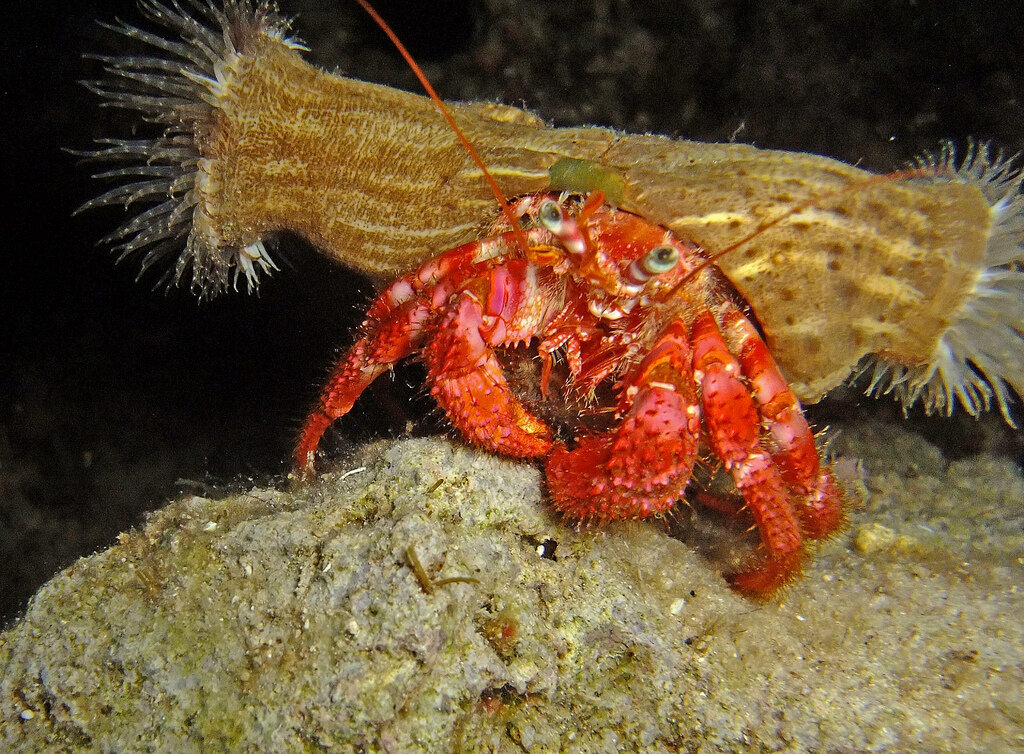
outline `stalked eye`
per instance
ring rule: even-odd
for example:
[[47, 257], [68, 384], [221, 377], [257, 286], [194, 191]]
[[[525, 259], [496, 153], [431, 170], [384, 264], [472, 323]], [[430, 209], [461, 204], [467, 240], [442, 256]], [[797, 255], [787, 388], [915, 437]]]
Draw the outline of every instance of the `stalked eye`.
[[651, 249], [642, 260], [642, 266], [645, 272], [652, 275], [662, 274], [672, 269], [679, 262], [679, 251], [676, 247], [669, 245], [663, 245]]
[[541, 203], [538, 213], [538, 217], [541, 223], [549, 230], [553, 231], [560, 226], [563, 220], [563, 214], [562, 209], [558, 202], [548, 199]]

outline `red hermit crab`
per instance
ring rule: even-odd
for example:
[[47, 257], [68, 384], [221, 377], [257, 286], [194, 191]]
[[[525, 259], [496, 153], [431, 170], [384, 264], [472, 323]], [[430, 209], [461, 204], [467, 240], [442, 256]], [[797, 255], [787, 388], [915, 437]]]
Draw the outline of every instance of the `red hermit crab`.
[[[305, 425], [295, 452], [298, 467], [310, 473], [321, 437], [331, 422], [348, 412], [364, 389], [399, 360], [417, 352], [426, 363], [432, 395], [467, 441], [508, 456], [545, 459], [547, 485], [555, 508], [576, 519], [601, 521], [649, 516], [668, 510], [683, 494], [697, 459], [704, 450], [722, 461], [754, 520], [766, 552], [761, 563], [731, 578], [736, 589], [755, 596], [770, 594], [798, 571], [807, 538], [820, 538], [835, 530], [843, 518], [839, 495], [830, 470], [822, 464], [800, 406], [752, 323], [733, 299], [724, 279], [695, 245], [638, 216], [606, 205], [600, 190], [586, 195], [530, 194], [511, 206], [522, 231], [500, 219], [487, 237], [447, 251], [391, 284], [371, 305], [361, 335], [341, 361]], [[547, 392], [556, 353], [565, 356], [568, 388], [590, 402], [602, 383], [614, 385], [616, 425], [607, 431], [584, 432], [571, 447], [556, 440], [549, 426], [520, 401], [508, 384], [496, 352], [534, 343], [541, 362], [541, 392]]]
[[[273, 268], [265, 242], [282, 230], [302, 234], [330, 257], [381, 280], [404, 274], [374, 304], [362, 333], [307, 425], [296, 455], [307, 471], [326, 425], [348, 410], [368, 383], [401, 357], [417, 353], [427, 362], [433, 392], [454, 423], [473, 442], [509, 455], [544, 458], [553, 504], [580, 520], [642, 517], [665, 509], [681, 496], [696, 459], [721, 458], [764, 542], [764, 562], [741, 568], [733, 583], [749, 593], [767, 594], [798, 569], [804, 542], [835, 530], [843, 516], [831, 475], [822, 468], [795, 396], [810, 404], [853, 376], [868, 372], [870, 393], [892, 393], [901, 404], [949, 414], [957, 404], [973, 416], [996, 405], [1012, 425], [1014, 396], [1023, 394], [1024, 201], [1014, 163], [977, 144], [958, 157], [950, 146], [895, 174], [877, 175], [815, 155], [620, 133], [596, 126], [553, 128], [526, 110], [490, 103], [460, 103], [448, 110], [390, 31], [432, 98], [324, 73], [303, 60], [284, 20], [265, 2], [189, 3], [196, 20], [179, 3], [140, 0], [144, 14], [171, 39], [123, 23], [118, 30], [150, 52], [103, 59], [108, 77], [89, 85], [111, 104], [135, 110], [163, 128], [155, 139], [107, 139], [93, 157], [114, 165], [104, 176], [125, 181], [84, 206], [154, 201], [111, 235], [124, 255], [143, 254], [143, 269], [179, 252], [168, 277], [208, 297]], [[552, 429], [536, 415], [559, 401], [531, 402], [503, 375], [502, 359], [519, 368], [539, 355], [541, 386], [572, 400], [566, 427]], [[516, 206], [526, 229], [508, 212], [481, 241], [480, 227], [493, 208], [483, 177], [505, 210], [504, 193], [522, 197]], [[501, 183], [500, 190], [469, 142], [479, 145]], [[758, 330], [743, 313], [756, 312]]]

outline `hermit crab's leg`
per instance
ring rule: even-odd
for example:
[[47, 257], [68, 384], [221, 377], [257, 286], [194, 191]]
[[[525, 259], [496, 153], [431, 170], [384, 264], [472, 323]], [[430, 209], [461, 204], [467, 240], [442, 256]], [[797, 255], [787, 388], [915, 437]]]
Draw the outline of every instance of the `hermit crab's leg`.
[[713, 313], [708, 310], [697, 318], [692, 329], [694, 355], [693, 366], [696, 379], [701, 386], [705, 425], [712, 451], [724, 463], [753, 517], [768, 557], [754, 569], [732, 576], [730, 580], [734, 587], [753, 596], [767, 596], [789, 581], [798, 571], [803, 554], [803, 539], [799, 520], [780, 470], [770, 454], [761, 444], [761, 422], [754, 400], [740, 378], [740, 365], [726, 346]]
[[351, 347], [332, 374], [323, 390], [316, 406], [305, 422], [293, 455], [296, 465], [305, 475], [312, 474], [316, 450], [325, 431], [334, 421], [349, 412], [360, 395], [376, 378], [388, 370], [393, 364], [411, 354], [419, 345], [431, 316], [430, 308], [421, 300], [411, 299], [394, 308], [388, 318], [381, 322], [367, 321], [363, 326], [368, 332]]
[[700, 415], [693, 383], [690, 345], [685, 325], [675, 320], [666, 327], [646, 357], [623, 381], [618, 408], [622, 421], [615, 431], [582, 437], [572, 451], [559, 446], [550, 455], [546, 468], [548, 486], [555, 508], [575, 518], [602, 521], [624, 518], [642, 518], [668, 509], [681, 497], [692, 471], [700, 432]]
[[424, 329], [439, 307], [466, 277], [479, 271], [481, 261], [507, 253], [515, 233], [507, 232], [464, 244], [427, 261], [414, 271], [395, 281], [378, 296], [370, 307], [363, 328], [366, 334], [354, 344], [331, 376], [316, 406], [307, 419], [294, 452], [295, 464], [306, 474], [312, 473], [315, 453], [323, 434], [333, 421], [349, 412], [361, 393], [394, 363], [412, 354], [423, 340]]
[[561, 349], [569, 369], [570, 379], [574, 379], [581, 373], [582, 367], [581, 344], [601, 333], [587, 323], [592, 319], [586, 309], [581, 297], [576, 304], [568, 306], [556, 314], [544, 329], [537, 349], [542, 365], [540, 381], [540, 389], [542, 397], [546, 397], [548, 392], [554, 353]]
[[804, 534], [811, 539], [822, 539], [840, 528], [844, 519], [841, 498], [833, 474], [827, 466], [822, 466], [814, 439], [799, 402], [779, 370], [766, 345], [752, 324], [735, 305], [727, 303], [721, 311], [723, 329], [740, 363], [744, 375], [753, 387], [753, 395], [760, 413], [777, 447], [772, 456], [790, 488], [796, 495], [797, 510]]
[[475, 278], [445, 306], [445, 312], [433, 336], [422, 350], [431, 384], [431, 392], [452, 423], [472, 442], [495, 452], [516, 457], [539, 457], [547, 454], [553, 446], [550, 428], [525, 408], [509, 387], [492, 348], [531, 340], [546, 317], [536, 286], [537, 269], [525, 260], [513, 260], [492, 268], [487, 275]]
[[[373, 303], [367, 313], [367, 320], [380, 321], [389, 317], [395, 309], [426, 291], [434, 288], [443, 282], [448, 286], [437, 292], [442, 295], [459, 286], [467, 276], [475, 271], [477, 265], [489, 259], [507, 254], [517, 235], [513, 232], [505, 232], [467, 243], [449, 250], [425, 262], [414, 271], [397, 280], [381, 293]], [[527, 236], [530, 242], [538, 234], [536, 230]]]

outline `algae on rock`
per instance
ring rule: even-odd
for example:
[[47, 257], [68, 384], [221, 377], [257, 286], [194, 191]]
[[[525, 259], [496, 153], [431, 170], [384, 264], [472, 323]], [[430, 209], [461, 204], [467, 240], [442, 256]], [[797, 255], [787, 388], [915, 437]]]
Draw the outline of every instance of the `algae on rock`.
[[707, 563], [651, 522], [579, 530], [565, 526], [544, 507], [538, 470], [439, 440], [407, 440], [364, 447], [349, 473], [331, 473], [294, 493], [263, 488], [217, 500], [194, 497], [172, 503], [107, 551], [79, 561], [39, 590], [25, 614], [0, 640], [0, 746], [9, 750], [207, 751], [222, 750], [307, 751], [661, 751], [963, 749], [1024, 741], [1024, 704], [1020, 701], [1022, 628], [1020, 591], [938, 571], [893, 550], [858, 552], [847, 545], [873, 519], [855, 520], [853, 534], [825, 544], [805, 576], [777, 604], [755, 605], [731, 593]]

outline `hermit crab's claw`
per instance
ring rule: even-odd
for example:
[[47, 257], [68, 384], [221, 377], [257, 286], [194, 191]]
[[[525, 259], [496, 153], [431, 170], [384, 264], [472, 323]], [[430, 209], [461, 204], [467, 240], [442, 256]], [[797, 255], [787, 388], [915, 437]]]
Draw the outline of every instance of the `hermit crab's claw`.
[[667, 510], [682, 496], [695, 462], [700, 431], [700, 414], [693, 386], [689, 340], [684, 323], [675, 321], [665, 329], [647, 356], [627, 377], [621, 390], [618, 412], [623, 419], [615, 431], [583, 437], [572, 451], [557, 446], [549, 458], [546, 469], [548, 486], [556, 509], [578, 519], [602, 521], [623, 518], [641, 518]]
[[485, 313], [482, 303], [469, 292], [463, 292], [443, 317], [432, 340], [423, 348], [423, 355], [428, 367], [432, 394], [452, 422], [469, 441], [495, 452], [515, 457], [527, 458], [543, 456], [551, 450], [553, 444], [550, 428], [526, 409], [513, 394], [502, 372], [501, 365], [483, 334]]

